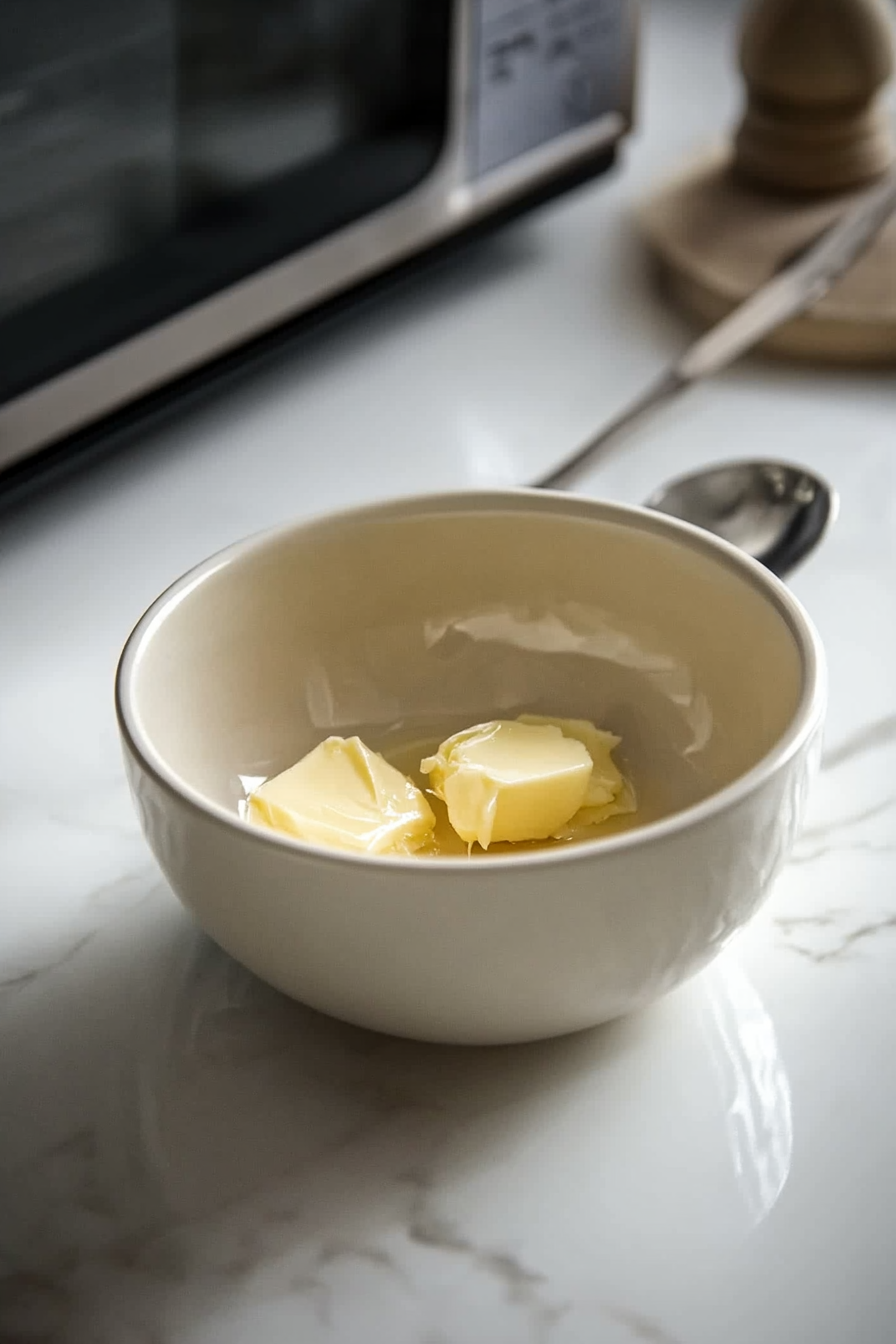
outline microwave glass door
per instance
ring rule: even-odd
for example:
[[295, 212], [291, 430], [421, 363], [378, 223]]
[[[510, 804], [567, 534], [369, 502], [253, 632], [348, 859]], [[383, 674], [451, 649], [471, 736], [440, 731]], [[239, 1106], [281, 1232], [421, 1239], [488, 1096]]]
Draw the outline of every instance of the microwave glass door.
[[0, 404], [402, 196], [426, 177], [439, 155], [448, 131], [451, 0], [3, 0], [0, 91]]

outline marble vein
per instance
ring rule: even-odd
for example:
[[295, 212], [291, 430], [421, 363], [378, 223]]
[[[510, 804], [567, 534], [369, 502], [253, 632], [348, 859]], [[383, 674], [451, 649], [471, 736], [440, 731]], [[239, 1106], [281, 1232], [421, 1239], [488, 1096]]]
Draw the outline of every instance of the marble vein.
[[859, 852], [886, 854], [896, 851], [896, 840], [891, 839], [892, 832], [889, 827], [879, 835], [875, 834], [855, 837], [854, 832], [867, 823], [889, 814], [896, 808], [896, 795], [890, 794], [855, 812], [805, 827], [789, 860], [790, 865], [798, 866], [815, 862], [819, 859], [834, 853]]
[[877, 750], [896, 742], [896, 713], [891, 713], [872, 721], [848, 736], [839, 744], [828, 749], [823, 755], [821, 767], [822, 772], [831, 771], [871, 751]]
[[387, 1269], [403, 1278], [403, 1273], [388, 1252], [380, 1247], [354, 1243], [347, 1241], [332, 1241], [324, 1244], [320, 1249], [317, 1256], [318, 1263], [325, 1266], [340, 1260], [358, 1260]]
[[825, 838], [842, 832], [890, 811], [896, 806], [896, 795], [890, 795], [858, 812], [847, 815], [828, 822], [804, 827], [801, 833], [801, 842], [807, 839]]
[[[106, 907], [109, 913], [106, 918], [80, 934], [58, 954], [39, 964], [0, 978], [0, 998], [5, 998], [21, 991], [59, 970], [71, 962], [103, 931], [108, 921], [128, 909], [147, 901], [158, 887], [157, 870], [148, 860], [135, 869], [90, 889], [81, 898], [82, 907]], [[152, 884], [148, 887], [144, 886], [148, 880]]]
[[4, 997], [15, 993], [32, 984], [37, 980], [58, 970], [73, 960], [83, 948], [90, 943], [99, 930], [93, 929], [80, 936], [76, 941], [55, 958], [45, 963], [0, 980], [0, 996]]
[[607, 1316], [628, 1329], [634, 1339], [642, 1344], [683, 1344], [680, 1339], [646, 1316], [632, 1310], [614, 1306], [605, 1305], [604, 1310]]
[[432, 1208], [426, 1188], [421, 1186], [414, 1198], [407, 1228], [408, 1239], [419, 1246], [464, 1257], [477, 1270], [496, 1281], [508, 1303], [522, 1308], [529, 1316], [532, 1338], [540, 1344], [545, 1344], [556, 1325], [569, 1309], [569, 1302], [552, 1302], [545, 1292], [547, 1281], [544, 1275], [528, 1266], [517, 1256], [504, 1249], [479, 1245], [452, 1222], [438, 1215]]
[[797, 849], [789, 860], [790, 865], [797, 867], [815, 862], [836, 853], [853, 853], [890, 854], [896, 852], [896, 842], [879, 842], [872, 840], [856, 840], [845, 844], [823, 843], [809, 849]]
[[896, 914], [890, 914], [864, 922], [840, 933], [834, 946], [820, 949], [808, 946], [793, 936], [803, 929], [827, 929], [837, 926], [837, 915], [829, 913], [811, 916], [777, 917], [773, 921], [785, 936], [785, 947], [817, 965], [843, 958], [856, 944], [871, 938], [878, 934], [896, 930]]

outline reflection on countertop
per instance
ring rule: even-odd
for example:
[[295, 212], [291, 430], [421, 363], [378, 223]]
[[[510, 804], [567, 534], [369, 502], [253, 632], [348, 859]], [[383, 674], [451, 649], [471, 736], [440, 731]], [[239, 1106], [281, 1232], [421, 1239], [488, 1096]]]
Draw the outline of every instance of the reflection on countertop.
[[[535, 1338], [576, 1307], [544, 1263], [555, 1255], [550, 1230], [571, 1216], [605, 1269], [634, 1236], [644, 1265], [662, 1265], [670, 1236], [685, 1237], [694, 1205], [713, 1210], [711, 1237], [693, 1237], [692, 1254], [714, 1255], [720, 1233], [732, 1249], [771, 1211], [787, 1179], [792, 1143], [790, 1093], [772, 1022], [742, 970], [726, 957], [656, 1011], [559, 1041], [506, 1049], [439, 1048], [384, 1038], [329, 1020], [271, 991], [219, 951], [147, 874], [143, 896], [108, 926], [29, 979], [7, 982], [3, 1052], [8, 1120], [18, 1121], [20, 1152], [4, 1151], [1, 1322], [11, 1337], [109, 1341], [146, 1311], [171, 1320], [206, 1297], [240, 1302], [245, 1321], [262, 1326], [273, 1299], [287, 1303], [302, 1339], [351, 1338], [352, 1293], [375, 1294], [386, 1324], [410, 1314], [421, 1333], [444, 1318], [443, 1283], [472, 1274], [480, 1294], [498, 1299], [519, 1338]], [[629, 1188], [632, 1173], [651, 1190], [652, 1222], [644, 1229]]]

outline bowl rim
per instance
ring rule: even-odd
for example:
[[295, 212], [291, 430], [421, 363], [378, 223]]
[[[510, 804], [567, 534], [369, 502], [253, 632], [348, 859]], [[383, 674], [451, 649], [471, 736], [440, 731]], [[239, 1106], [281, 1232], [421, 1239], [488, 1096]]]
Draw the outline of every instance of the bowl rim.
[[143, 649], [170, 612], [194, 590], [219, 571], [294, 534], [370, 520], [393, 520], [435, 512], [443, 514], [517, 510], [543, 512], [629, 525], [676, 542], [739, 575], [776, 608], [796, 643], [802, 668], [802, 685], [797, 705], [786, 731], [749, 770], [707, 797], [679, 811], [619, 834], [555, 848], [494, 856], [475, 865], [477, 871], [584, 862], [644, 847], [681, 833], [737, 806], [799, 753], [823, 722], [827, 696], [826, 662], [820, 636], [801, 603], [777, 576], [732, 544], [696, 526], [649, 508], [538, 487], [436, 492], [397, 497], [289, 521], [258, 531], [217, 551], [182, 574], [148, 606], [126, 639], [115, 672], [115, 703], [117, 722], [124, 746], [158, 785], [203, 817], [240, 834], [246, 841], [322, 862], [407, 873], [451, 874], [470, 870], [471, 859], [463, 856], [432, 856], [414, 861], [414, 856], [365, 855], [309, 843], [253, 825], [192, 786], [167, 764], [143, 729], [135, 702], [134, 683]]

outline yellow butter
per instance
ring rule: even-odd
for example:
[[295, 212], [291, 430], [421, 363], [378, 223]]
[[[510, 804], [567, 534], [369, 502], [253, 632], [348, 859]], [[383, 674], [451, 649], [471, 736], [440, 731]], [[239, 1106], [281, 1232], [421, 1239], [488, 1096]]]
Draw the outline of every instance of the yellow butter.
[[637, 810], [635, 795], [631, 785], [623, 776], [612, 758], [612, 752], [622, 740], [614, 734], [597, 728], [589, 720], [564, 718], [529, 714], [519, 716], [519, 722], [534, 725], [553, 725], [566, 737], [579, 741], [587, 748], [593, 764], [592, 773], [583, 803], [566, 828], [558, 833], [558, 838], [563, 838], [575, 830], [602, 822], [613, 816], [632, 813]]
[[477, 842], [486, 850], [492, 842], [548, 839], [569, 822], [585, 801], [593, 767], [587, 747], [555, 725], [496, 720], [459, 732], [443, 742], [436, 754], [421, 761], [421, 772], [428, 775], [433, 793], [445, 802], [452, 827], [468, 845]]
[[427, 843], [435, 825], [435, 816], [421, 791], [406, 777], [356, 737], [345, 739], [333, 736], [325, 740], [298, 763], [260, 786], [248, 799], [248, 814], [253, 821], [306, 841], [345, 850], [376, 854], [411, 854]]

